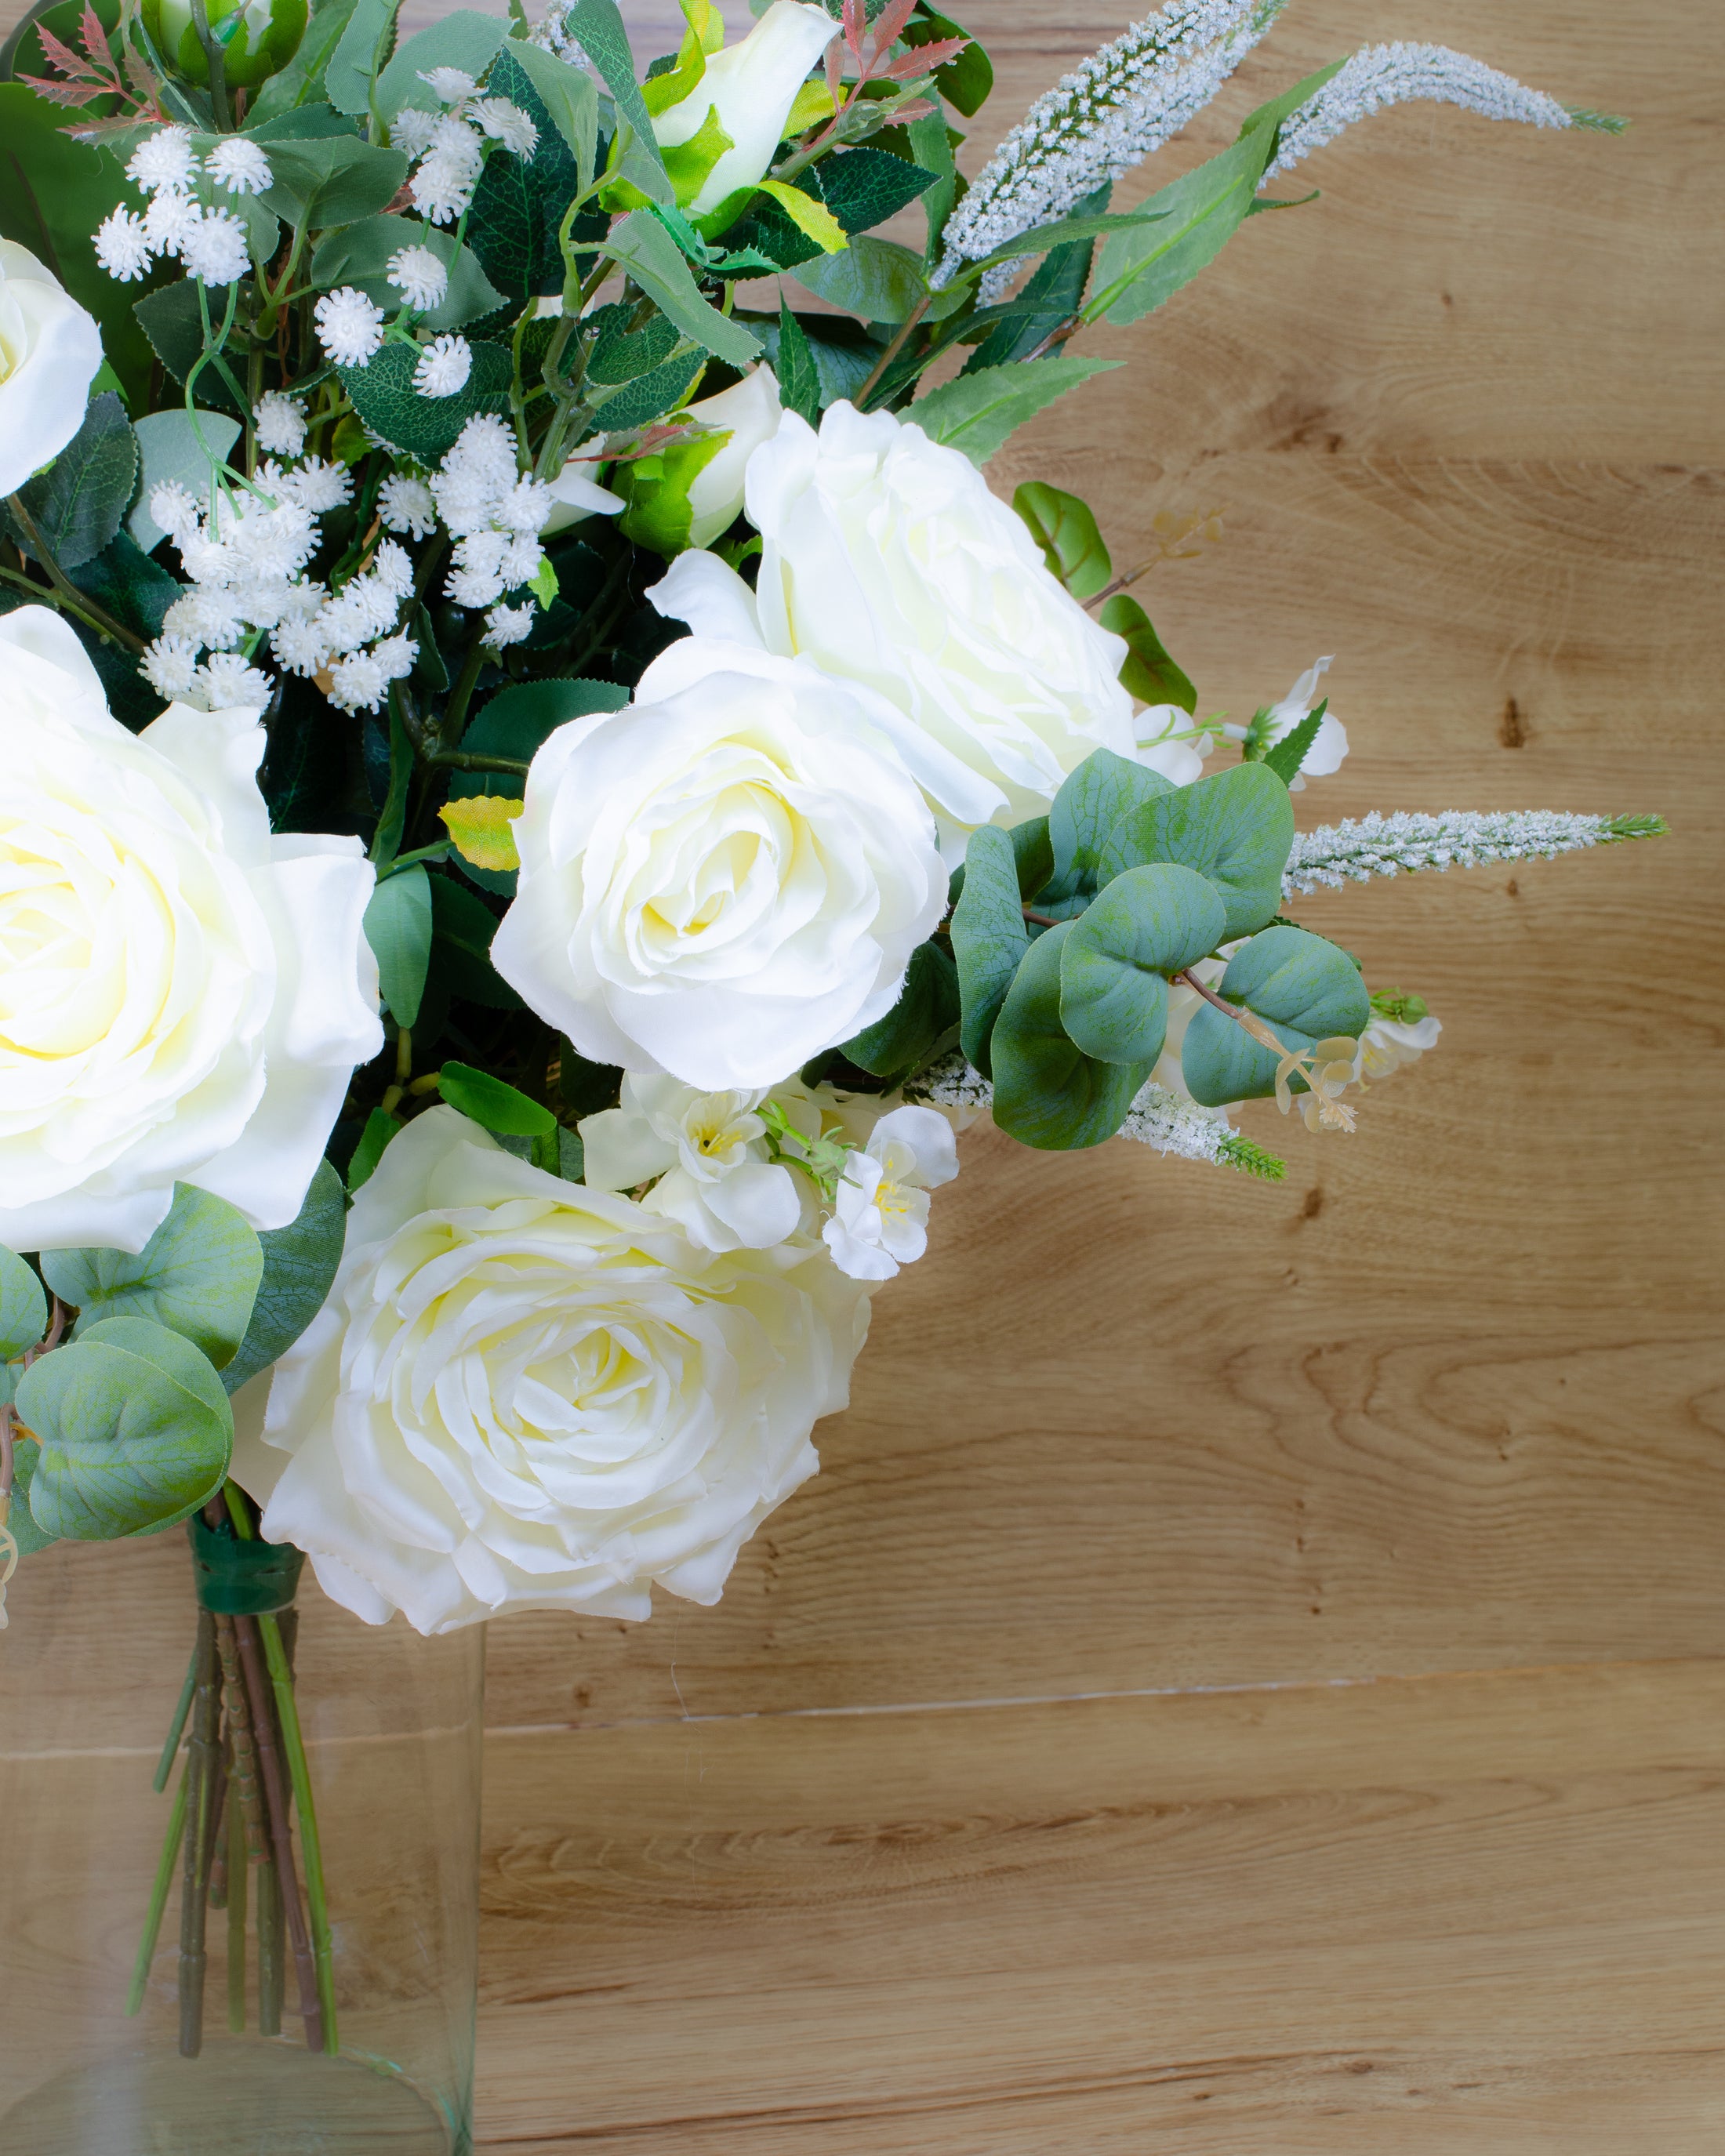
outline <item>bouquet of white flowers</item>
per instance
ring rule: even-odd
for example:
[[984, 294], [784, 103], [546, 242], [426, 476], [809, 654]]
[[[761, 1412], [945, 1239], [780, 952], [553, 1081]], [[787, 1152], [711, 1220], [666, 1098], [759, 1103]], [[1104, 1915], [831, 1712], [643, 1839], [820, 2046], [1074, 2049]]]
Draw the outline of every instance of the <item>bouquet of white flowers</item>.
[[[1348, 752], [1315, 667], [1244, 721], [1204, 716], [1084, 501], [1039, 481], [998, 499], [985, 469], [1014, 429], [1104, 369], [1083, 334], [1161, 307], [1275, 198], [1265, 190], [1358, 116], [1413, 97], [1547, 127], [1614, 126], [1440, 47], [1389, 44], [1337, 61], [1251, 114], [1230, 146], [1123, 212], [1110, 187], [1200, 110], [1271, 24], [1278, 0], [1171, 0], [1042, 97], [967, 187], [952, 151], [992, 82], [980, 46], [927, 0], [775, 0], [733, 41], [711, 0], [685, 0], [682, 46], [638, 76], [615, 0], [557, 0], [537, 24], [461, 10], [398, 42], [393, 0], [66, 0], [36, 12], [0, 61], [0, 1570], [51, 1539], [131, 1537], [186, 1520], [208, 1566], [294, 1545], [339, 1603], [433, 1633], [523, 1607], [646, 1617], [651, 1586], [711, 1603], [747, 1537], [817, 1466], [813, 1425], [844, 1404], [874, 1289], [923, 1253], [931, 1194], [957, 1173], [953, 1129], [981, 1111], [1029, 1147], [1086, 1147], [1120, 1136], [1266, 1178], [1282, 1164], [1232, 1127], [1236, 1103], [1270, 1096], [1322, 1135], [1353, 1128], [1358, 1092], [1433, 1045], [1438, 1020], [1289, 912], [1315, 886], [1649, 835], [1657, 819], [1558, 814], [1394, 815], [1296, 832], [1295, 795]], [[283, 1644], [267, 1612], [207, 1628], [188, 1692], [232, 1694], [206, 1749], [235, 1788], [245, 1729], [300, 1757]], [[920, 212], [922, 244], [878, 233]]]

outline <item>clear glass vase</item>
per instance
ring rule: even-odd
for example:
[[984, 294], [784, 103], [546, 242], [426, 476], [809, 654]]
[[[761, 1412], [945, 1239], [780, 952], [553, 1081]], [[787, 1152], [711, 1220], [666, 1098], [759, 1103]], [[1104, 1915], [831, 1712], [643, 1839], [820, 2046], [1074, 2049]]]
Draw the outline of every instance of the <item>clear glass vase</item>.
[[403, 1623], [363, 1626], [262, 1544], [242, 1559], [199, 1522], [200, 1559], [187, 1560], [187, 1528], [121, 1545], [57, 1545], [24, 1561], [10, 1586], [8, 1628], [0, 1635], [0, 2151], [15, 2156], [459, 2156], [470, 2149], [484, 1656], [482, 1626], [427, 1640]]

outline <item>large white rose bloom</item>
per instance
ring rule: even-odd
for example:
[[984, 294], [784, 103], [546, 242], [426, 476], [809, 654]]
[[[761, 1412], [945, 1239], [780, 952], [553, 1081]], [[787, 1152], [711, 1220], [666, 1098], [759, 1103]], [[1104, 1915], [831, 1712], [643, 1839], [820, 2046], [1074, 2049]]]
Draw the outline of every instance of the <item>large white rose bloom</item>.
[[69, 295], [48, 269], [28, 249], [10, 240], [0, 239], [0, 495], [13, 493], [68, 444], [83, 423], [90, 384], [103, 362], [100, 334], [95, 318]]
[[764, 1086], [881, 1017], [896, 1001], [911, 953], [942, 918], [947, 886], [931, 817], [887, 737], [895, 716], [877, 699], [803, 662], [701, 637], [675, 643], [646, 670], [629, 708], [575, 720], [553, 732], [534, 756], [514, 834], [521, 864], [516, 898], [490, 947], [494, 966], [539, 1016], [560, 1028], [585, 1056], [630, 1070], [670, 1074], [705, 1091]]
[[1098, 626], [1052, 575], [1022, 521], [960, 452], [931, 442], [918, 425], [884, 413], [863, 416], [843, 402], [825, 412], [819, 434], [791, 412], [748, 462], [745, 507], [763, 546], [755, 592], [714, 555], [685, 552], [648, 596], [663, 614], [687, 622], [696, 634], [750, 635], [768, 651], [803, 654], [831, 674], [869, 685], [903, 714], [913, 739], [895, 738], [936, 813], [948, 860], [961, 860], [968, 831], [989, 821], [1010, 825], [1043, 812], [1065, 776], [1100, 745], [1128, 757], [1135, 753], [1132, 699], [1117, 678], [1127, 646]]
[[796, 0], [776, 0], [742, 41], [706, 58], [704, 73], [685, 97], [652, 117], [653, 131], [662, 149], [689, 143], [714, 116], [732, 146], [722, 153], [685, 208], [696, 217], [716, 208], [731, 194], [754, 186], [770, 167], [798, 94], [826, 48], [840, 32], [840, 24], [824, 8]]
[[847, 1404], [850, 1368], [867, 1331], [867, 1296], [814, 1249], [720, 1254], [697, 1250], [676, 1224], [622, 1197], [564, 1182], [511, 1156], [451, 1108], [420, 1116], [391, 1145], [353, 1204], [342, 1265], [326, 1309], [275, 1368], [261, 1439], [239, 1442], [234, 1471], [254, 1495], [268, 1495], [262, 1532], [307, 1550], [325, 1592], [372, 1623], [400, 1608], [422, 1632], [444, 1631], [511, 1608], [553, 1607], [644, 1620], [652, 1583], [702, 1604], [716, 1600], [742, 1543], [819, 1465], [809, 1433], [816, 1419]]
[[98, 676], [70, 627], [48, 609], [27, 606], [0, 619], [0, 1243], [23, 1251], [91, 1245], [138, 1251], [168, 1212], [176, 1179], [203, 1188], [236, 1206], [256, 1229], [280, 1228], [296, 1216], [356, 1065], [381, 1049], [377, 970], [362, 930], [374, 874], [355, 837], [273, 837], [255, 777], [265, 738], [252, 710], [197, 711], [176, 703], [136, 737], [110, 717]]

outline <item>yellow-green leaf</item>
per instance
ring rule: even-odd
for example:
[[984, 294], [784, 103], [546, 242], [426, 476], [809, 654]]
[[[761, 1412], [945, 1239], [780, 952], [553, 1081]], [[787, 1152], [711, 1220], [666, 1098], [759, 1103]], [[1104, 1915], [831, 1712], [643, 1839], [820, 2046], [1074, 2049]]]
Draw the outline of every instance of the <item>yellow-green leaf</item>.
[[463, 858], [476, 867], [500, 873], [519, 870], [520, 861], [511, 829], [512, 821], [524, 811], [525, 800], [499, 796], [475, 795], [448, 803], [437, 812], [449, 831], [455, 847]]
[[771, 197], [807, 237], [814, 240], [827, 254], [834, 254], [847, 248], [850, 243], [845, 231], [825, 205], [787, 183], [764, 179], [758, 183], [759, 190]]
[[806, 82], [798, 91], [790, 110], [783, 131], [784, 140], [793, 139], [815, 123], [830, 119], [835, 110], [832, 96], [824, 80], [817, 78]]

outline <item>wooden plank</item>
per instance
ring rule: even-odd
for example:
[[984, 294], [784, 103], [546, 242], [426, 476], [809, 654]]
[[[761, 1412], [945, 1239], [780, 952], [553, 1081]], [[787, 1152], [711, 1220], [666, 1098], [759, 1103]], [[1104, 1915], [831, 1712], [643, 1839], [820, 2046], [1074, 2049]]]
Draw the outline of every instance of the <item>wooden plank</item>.
[[776, 1717], [497, 1740], [487, 1825], [480, 2131], [488, 2148], [718, 2155], [819, 2148], [824, 2156], [956, 2155], [1170, 2145], [1241, 2156], [1337, 2149], [1711, 2148], [1725, 2098], [1712, 2001], [1725, 1967], [1718, 1666], [1673, 1665], [908, 1715]]

